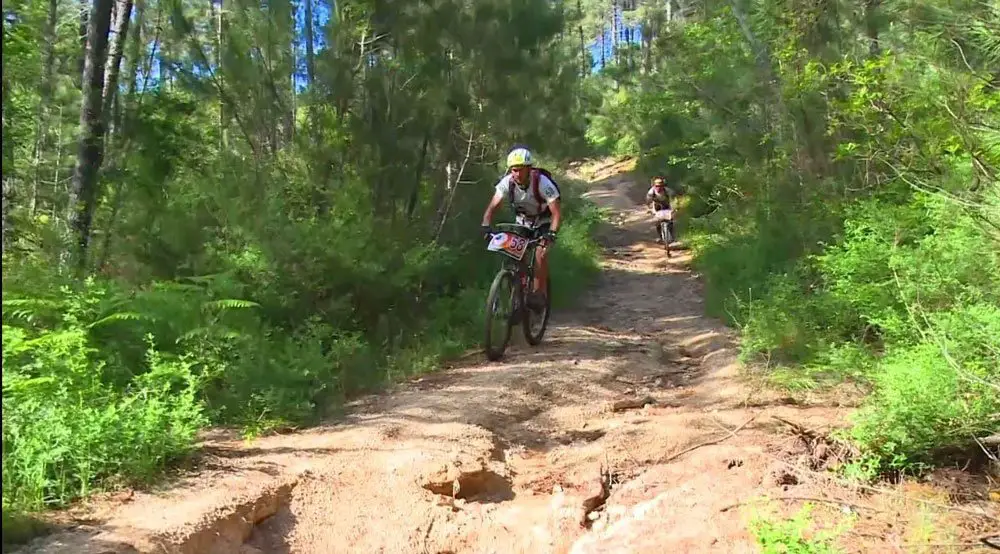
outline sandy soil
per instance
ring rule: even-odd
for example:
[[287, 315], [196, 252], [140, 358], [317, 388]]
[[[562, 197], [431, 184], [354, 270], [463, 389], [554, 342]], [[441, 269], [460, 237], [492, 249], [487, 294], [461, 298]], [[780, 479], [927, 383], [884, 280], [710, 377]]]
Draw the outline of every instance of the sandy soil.
[[[615, 214], [599, 237], [607, 251], [600, 280], [575, 311], [554, 313], [544, 342], [537, 349], [516, 341], [501, 363], [487, 363], [480, 354], [449, 370], [424, 377], [354, 403], [342, 420], [308, 431], [262, 438], [249, 443], [221, 433], [207, 439], [198, 467], [163, 490], [113, 495], [76, 507], [74, 526], [29, 544], [24, 550], [37, 553], [442, 553], [759, 552], [747, 523], [764, 508], [753, 503], [764, 494], [775, 500], [774, 509], [786, 514], [811, 497], [825, 521], [853, 520], [845, 545], [863, 552], [946, 552], [949, 547], [912, 550], [915, 544], [967, 544], [996, 522], [996, 509], [974, 496], [959, 500], [939, 484], [906, 484], [878, 492], [840, 487], [819, 471], [835, 448], [810, 436], [840, 423], [850, 407], [827, 403], [805, 405], [755, 388], [737, 373], [733, 332], [704, 314], [699, 280], [688, 270], [689, 256], [683, 250], [667, 260], [639, 203], [646, 188], [632, 180], [627, 162], [590, 162], [576, 170], [590, 182], [588, 196]], [[975, 481], [960, 488], [967, 493], [983, 487]]]

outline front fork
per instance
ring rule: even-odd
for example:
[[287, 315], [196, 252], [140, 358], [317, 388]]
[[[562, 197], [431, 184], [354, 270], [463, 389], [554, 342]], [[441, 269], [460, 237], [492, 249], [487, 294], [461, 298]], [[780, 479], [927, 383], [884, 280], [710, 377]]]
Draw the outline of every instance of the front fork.
[[[515, 307], [515, 315], [520, 319], [524, 315], [522, 311], [527, 308], [527, 299], [532, 289], [534, 273], [533, 268], [533, 257], [531, 262], [522, 262], [515, 268], [515, 272], [520, 282], [520, 294], [516, 296], [514, 305]], [[534, 250], [529, 253], [534, 257]]]
[[661, 221], [657, 223], [656, 228], [657, 233], [665, 242], [669, 240], [672, 241], [675, 237], [674, 230], [673, 221]]

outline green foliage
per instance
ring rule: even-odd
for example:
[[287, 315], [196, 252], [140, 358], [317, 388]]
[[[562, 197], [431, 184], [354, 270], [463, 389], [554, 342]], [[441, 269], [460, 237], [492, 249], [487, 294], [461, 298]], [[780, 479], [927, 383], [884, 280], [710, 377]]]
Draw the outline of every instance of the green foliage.
[[[388, 8], [378, 2], [311, 2], [315, 11], [331, 14], [325, 23], [303, 21], [289, 0], [260, 5], [238, 0], [218, 2], [151, 0], [137, 4], [127, 33], [111, 32], [111, 51], [124, 36], [118, 90], [96, 90], [80, 80], [79, 6], [62, 3], [5, 2], [4, 48], [3, 471], [4, 534], [26, 521], [21, 513], [64, 504], [97, 488], [147, 480], [190, 450], [205, 425], [238, 426], [250, 437], [279, 427], [311, 424], [340, 409], [343, 399], [402, 377], [432, 369], [480, 341], [485, 293], [497, 263], [478, 237], [479, 219], [498, 176], [496, 161], [516, 141], [556, 160], [579, 150], [583, 137], [577, 46], [560, 38], [569, 15], [546, 1], [435, 2]], [[565, 221], [552, 259], [556, 306], [572, 301], [596, 269], [597, 249], [589, 235], [597, 216], [570, 183], [563, 183]], [[96, 115], [107, 125], [99, 163], [81, 154], [78, 132]], [[93, 221], [88, 233], [69, 226], [70, 199], [90, 192]], [[84, 93], [103, 95], [107, 110], [95, 115], [80, 108]], [[87, 242], [82, 270], [69, 263], [83, 239]], [[83, 168], [98, 173], [96, 183], [83, 182]], [[315, 38], [304, 53], [307, 33]]]
[[[35, 509], [59, 503], [90, 492], [91, 488], [124, 475], [133, 480], [148, 479], [167, 464], [190, 449], [195, 433], [206, 421], [196, 395], [198, 384], [187, 360], [165, 360], [149, 345], [145, 372], [134, 379], [126, 390], [116, 389], [99, 379], [107, 369], [97, 358], [86, 331], [68, 321], [55, 329], [29, 334], [24, 329], [3, 325], [3, 509]], [[67, 308], [79, 307], [79, 297], [70, 299]]]
[[772, 384], [791, 389], [810, 389], [851, 378], [872, 391], [847, 435], [864, 453], [853, 469], [869, 475], [880, 470], [917, 470], [971, 444], [971, 436], [995, 432], [1000, 368], [995, 330], [1000, 302], [1000, 159], [998, 145], [1000, 90], [997, 86], [997, 10], [981, 3], [931, 4], [917, 0], [878, 5], [873, 10], [842, 10], [836, 2], [821, 4], [784, 0], [707, 6], [704, 13], [659, 31], [651, 49], [652, 67], [645, 73], [619, 71], [593, 78], [607, 91], [591, 117], [587, 136], [596, 146], [639, 145], [641, 171], [664, 174], [691, 195], [687, 237], [707, 285], [707, 309], [740, 327], [742, 360], [762, 367]]
[[807, 503], [791, 518], [779, 521], [775, 521], [770, 518], [757, 516], [751, 522], [749, 528], [751, 532], [764, 554], [836, 554], [842, 551], [833, 545], [834, 538], [839, 534], [838, 530], [826, 530], [813, 533], [809, 531], [812, 526], [811, 517], [812, 505]]
[[[244, 250], [222, 274], [155, 282], [139, 289], [102, 278], [59, 285], [60, 280], [33, 281], [27, 278], [45, 270], [21, 266], [5, 275], [3, 354], [4, 504], [18, 511], [59, 504], [107, 484], [148, 479], [191, 448], [196, 432], [209, 422], [242, 425], [251, 436], [277, 426], [312, 422], [338, 408], [340, 399], [390, 380], [434, 369], [442, 358], [460, 353], [480, 340], [483, 301], [495, 262], [478, 248], [463, 255], [451, 254], [449, 248], [424, 243], [395, 254], [390, 243], [366, 255], [341, 233], [331, 242], [344, 248], [316, 249], [317, 263], [336, 265], [335, 280], [317, 275], [315, 294], [330, 286], [340, 301], [305, 305], [284, 291], [297, 291], [259, 251]], [[597, 246], [590, 237], [597, 210], [575, 197], [572, 185], [566, 185], [566, 223], [552, 261], [556, 305], [565, 306], [596, 271]], [[365, 311], [377, 306], [395, 306], [409, 314]], [[324, 243], [316, 222], [312, 239]], [[289, 325], [295, 313], [310, 315]], [[412, 301], [422, 288], [425, 298]]]
[[866, 454], [888, 461], [891, 469], [905, 469], [915, 465], [933, 463], [932, 453], [948, 447], [961, 448], [969, 445], [969, 437], [985, 436], [995, 431], [1000, 422], [1000, 397], [997, 385], [1000, 381], [1000, 309], [997, 302], [957, 305], [949, 310], [930, 314], [923, 330], [923, 339], [910, 346], [903, 346], [891, 349], [880, 363], [880, 371], [874, 374], [874, 392], [868, 404], [856, 415], [857, 423], [849, 435], [864, 448]]

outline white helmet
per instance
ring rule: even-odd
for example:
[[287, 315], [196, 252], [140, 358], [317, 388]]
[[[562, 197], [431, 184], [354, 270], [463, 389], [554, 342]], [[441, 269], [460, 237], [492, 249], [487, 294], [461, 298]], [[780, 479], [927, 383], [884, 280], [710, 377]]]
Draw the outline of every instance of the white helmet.
[[514, 148], [507, 156], [507, 168], [508, 170], [512, 167], [521, 165], [528, 166], [533, 166], [533, 158], [531, 152], [525, 148]]

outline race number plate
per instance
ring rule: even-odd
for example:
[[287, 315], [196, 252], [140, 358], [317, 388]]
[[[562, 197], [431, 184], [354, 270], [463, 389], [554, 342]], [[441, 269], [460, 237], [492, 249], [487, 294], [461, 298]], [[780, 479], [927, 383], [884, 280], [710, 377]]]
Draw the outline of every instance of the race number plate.
[[662, 221], [671, 221], [673, 216], [672, 209], [666, 209], [662, 210], [657, 210], [655, 213], [656, 219]]
[[488, 246], [488, 251], [500, 251], [517, 260], [520, 261], [523, 257], [527, 248], [528, 243], [527, 239], [514, 234], [501, 232], [493, 236]]

